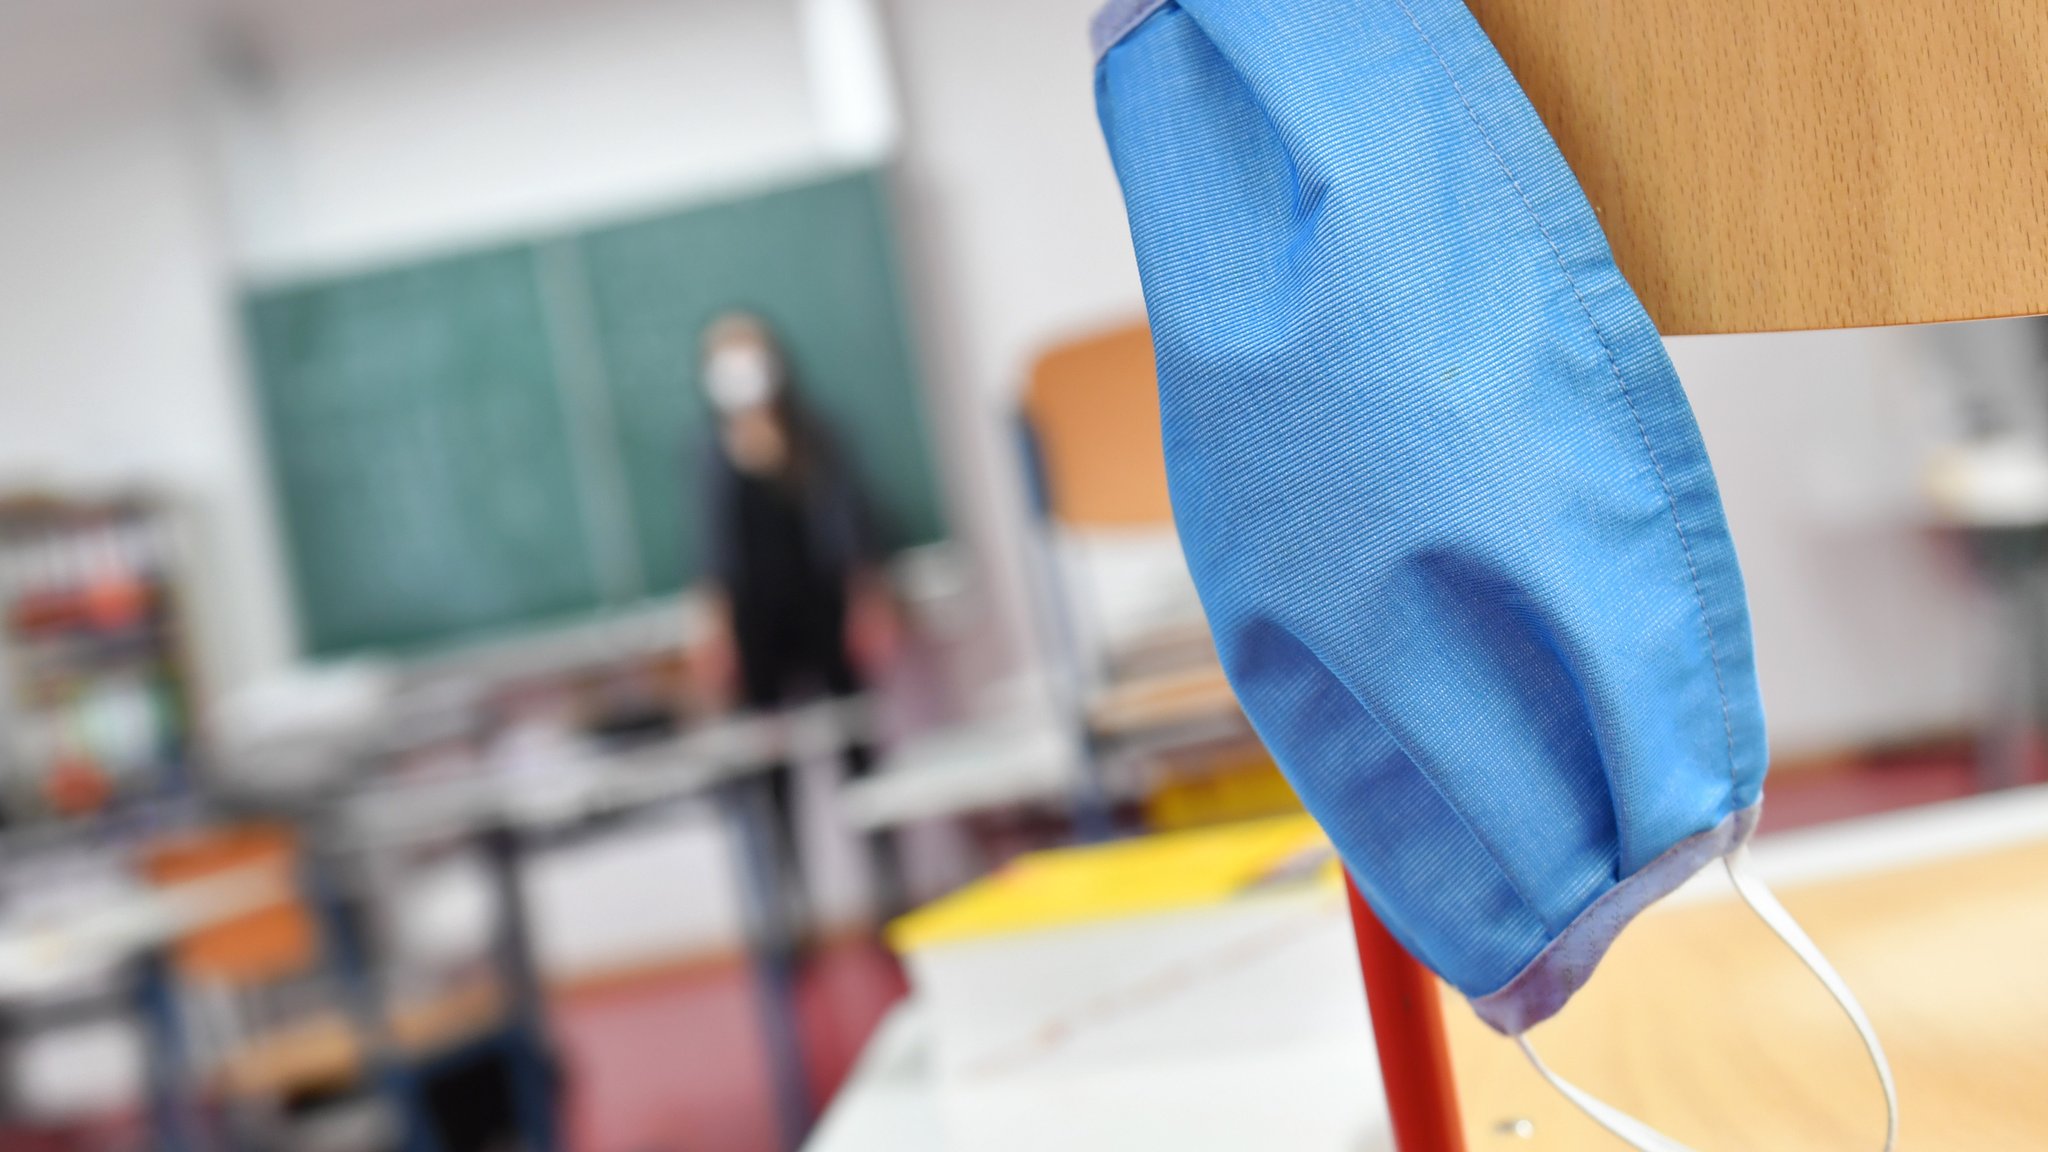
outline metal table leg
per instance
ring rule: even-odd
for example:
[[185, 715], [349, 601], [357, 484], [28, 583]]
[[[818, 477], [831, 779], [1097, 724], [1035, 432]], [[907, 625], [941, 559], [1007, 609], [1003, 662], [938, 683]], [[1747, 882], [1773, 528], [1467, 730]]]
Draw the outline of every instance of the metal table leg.
[[148, 1079], [148, 1121], [153, 1147], [164, 1152], [199, 1152], [204, 1146], [195, 1104], [188, 1090], [185, 1062], [185, 1040], [167, 948], [153, 948], [142, 957], [136, 988], [138, 1006], [147, 1029]]
[[345, 1008], [364, 1044], [365, 1073], [399, 1118], [403, 1152], [443, 1152], [425, 1105], [423, 1089], [418, 1077], [397, 1056], [370, 967], [359, 907], [342, 885], [335, 861], [324, 851], [305, 852], [301, 870], [307, 897], [322, 919], [322, 940], [328, 966], [334, 972], [345, 1000]]
[[527, 1147], [534, 1152], [559, 1152], [561, 1142], [556, 1073], [546, 1023], [546, 1003], [533, 948], [529, 919], [518, 879], [519, 847], [515, 831], [501, 824], [488, 830], [482, 838], [500, 908], [498, 952], [510, 993], [510, 1047], [515, 1107]]
[[795, 941], [781, 911], [783, 890], [781, 870], [762, 808], [759, 780], [744, 780], [722, 788], [719, 805], [735, 835], [750, 938], [749, 950], [759, 1021], [768, 1058], [768, 1069], [782, 1149], [791, 1152], [799, 1148], [812, 1123], [811, 1092], [795, 1005]]

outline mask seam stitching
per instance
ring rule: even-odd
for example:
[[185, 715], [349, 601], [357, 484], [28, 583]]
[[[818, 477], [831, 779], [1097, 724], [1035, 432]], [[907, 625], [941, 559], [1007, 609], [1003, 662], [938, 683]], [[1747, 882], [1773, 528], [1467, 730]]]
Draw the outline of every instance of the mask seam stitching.
[[[1761, 811], [1761, 800], [1747, 808], [1728, 814], [1711, 827], [1685, 837], [1587, 905], [1576, 917], [1503, 987], [1470, 1001], [1483, 1020], [1503, 1034], [1514, 1035], [1491, 1020], [1488, 1008], [1517, 999], [1520, 991], [1538, 970], [1564, 952], [1568, 942], [1583, 934], [1580, 926], [1594, 921], [1597, 910], [1614, 906], [1627, 891], [1665, 862], [1680, 858], [1685, 850], [1725, 835], [1731, 842], [1723, 851], [1703, 858], [1657, 900], [1674, 893], [1695, 875], [1751, 838]], [[1623, 929], [1657, 902], [1653, 899], [1628, 916], [1599, 949], [1599, 959], [1604, 959]], [[1572, 996], [1585, 985], [1583, 979], [1570, 991]], [[1744, 820], [1744, 812], [1755, 814]], [[1529, 1022], [1531, 1027], [1542, 1020]]]
[[1094, 60], [1098, 65], [1111, 49], [1117, 46], [1151, 16], [1173, 0], [1110, 0], [1098, 8], [1091, 20], [1091, 37]]
[[1530, 198], [1476, 112], [1455, 73], [1414, 14], [1406, 0], [1397, 0], [1404, 14], [1444, 74], [1499, 169], [1518, 196], [1528, 216], [1550, 248], [1553, 258], [1600, 345], [1619, 391], [1631, 415], [1658, 481], [1688, 568], [1717, 689], [1728, 756], [1727, 763], [1731, 785], [1736, 783], [1736, 760], [1729, 705], [1718, 648], [1700, 578], [1698, 566], [1680, 516], [1670, 483], [1617, 361], [1612, 346], [1565, 261], [1561, 249], [1538, 214]]

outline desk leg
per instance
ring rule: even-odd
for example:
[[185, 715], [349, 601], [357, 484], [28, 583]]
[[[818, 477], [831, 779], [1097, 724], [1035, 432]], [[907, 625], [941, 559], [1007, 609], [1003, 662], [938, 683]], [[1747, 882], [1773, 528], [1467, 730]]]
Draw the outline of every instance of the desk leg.
[[196, 1109], [185, 1073], [185, 1041], [168, 952], [156, 948], [143, 957], [137, 985], [138, 1006], [147, 1028], [148, 1121], [151, 1137], [150, 1146], [163, 1152], [200, 1152], [202, 1146]]
[[1074, 834], [1076, 842], [1085, 844], [1100, 843], [1113, 838], [1114, 826], [1103, 751], [1083, 718], [1077, 725], [1077, 745], [1081, 750], [1083, 770], [1072, 802]]
[[1386, 930], [1347, 875], [1346, 886], [1397, 1152], [1464, 1152], [1461, 1121], [1435, 977]]
[[562, 1145], [560, 1133], [558, 1080], [546, 1023], [546, 1004], [519, 877], [519, 846], [516, 831], [502, 825], [489, 829], [482, 838], [500, 908], [497, 951], [509, 992], [509, 1034], [514, 1105], [527, 1149], [531, 1152], [558, 1152]]
[[810, 1088], [795, 1003], [795, 941], [783, 914], [783, 888], [773, 833], [768, 827], [758, 780], [741, 780], [721, 790], [721, 807], [735, 836], [750, 934], [749, 952], [759, 1020], [766, 1053], [782, 1149], [791, 1152], [799, 1148], [811, 1124]]
[[2028, 778], [2040, 707], [2036, 677], [2041, 641], [2042, 624], [2036, 606], [2039, 593], [2027, 569], [2005, 574], [1997, 591], [1999, 660], [1998, 697], [1993, 706], [1989, 737], [1983, 740], [1978, 759], [1978, 789], [1985, 792], [2014, 786]]
[[337, 979], [348, 1015], [362, 1041], [365, 1064], [363, 1072], [398, 1117], [402, 1152], [442, 1152], [423, 1100], [422, 1084], [396, 1050], [370, 967], [369, 942], [365, 939], [360, 900], [347, 888], [339, 872], [346, 866], [327, 852], [316, 850], [303, 854], [301, 870], [304, 891], [321, 918], [324, 958]]

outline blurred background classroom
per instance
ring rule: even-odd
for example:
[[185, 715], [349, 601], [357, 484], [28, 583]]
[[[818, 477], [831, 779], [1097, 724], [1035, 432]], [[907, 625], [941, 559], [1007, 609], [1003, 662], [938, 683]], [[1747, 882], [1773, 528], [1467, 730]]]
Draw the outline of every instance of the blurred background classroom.
[[[1289, 854], [1304, 843], [1291, 796], [1237, 712], [1210, 650], [1170, 525], [1141, 295], [1119, 195], [1094, 123], [1086, 26], [1094, 0], [0, 0], [0, 1149], [239, 1148], [737, 1152], [800, 1146], [881, 1026], [1001, 1033], [969, 995], [992, 971], [914, 954], [1005, 920], [983, 878], [1039, 849], [1250, 821]], [[2038, 783], [2048, 694], [2048, 327], [2018, 322], [1671, 340], [1719, 475], [1751, 593], [1774, 755], [1769, 833]], [[1048, 1147], [1004, 1129], [1057, 1096], [1038, 1094], [938, 1118], [950, 1144], [829, 1133], [833, 1147]], [[768, 555], [797, 566], [807, 634], [749, 627]], [[1160, 880], [1110, 871], [1075, 880], [1066, 911], [1107, 920], [1144, 904]], [[931, 1075], [1039, 1060], [1001, 1044]], [[1166, 855], [1116, 864], [1188, 877], [1207, 866]], [[1115, 1058], [1142, 1063], [1175, 1046], [1151, 1034]], [[953, 894], [884, 938], [886, 919]]]

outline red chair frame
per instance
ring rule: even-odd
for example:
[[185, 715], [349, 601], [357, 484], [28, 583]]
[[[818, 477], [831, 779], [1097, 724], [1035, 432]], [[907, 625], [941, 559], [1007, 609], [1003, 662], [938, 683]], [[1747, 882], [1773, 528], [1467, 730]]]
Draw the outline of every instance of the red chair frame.
[[1465, 1145], [1436, 978], [1387, 931], [1347, 875], [1346, 888], [1397, 1152], [1464, 1152]]

